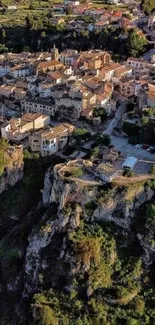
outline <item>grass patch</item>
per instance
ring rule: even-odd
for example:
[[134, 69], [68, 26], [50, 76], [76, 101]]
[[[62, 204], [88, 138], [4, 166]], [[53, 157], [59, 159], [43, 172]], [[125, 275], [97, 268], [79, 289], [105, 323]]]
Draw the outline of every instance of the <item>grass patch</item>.
[[83, 168], [81, 167], [75, 167], [77, 166], [73, 167], [75, 166], [72, 167], [65, 171], [64, 176], [67, 177], [79, 178], [80, 177], [83, 175]]

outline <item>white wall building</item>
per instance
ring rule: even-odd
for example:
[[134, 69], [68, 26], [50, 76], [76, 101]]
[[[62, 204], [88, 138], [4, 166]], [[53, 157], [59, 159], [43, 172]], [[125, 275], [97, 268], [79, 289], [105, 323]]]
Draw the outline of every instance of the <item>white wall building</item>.
[[128, 156], [122, 165], [122, 168], [125, 168], [134, 169], [134, 168], [136, 165], [138, 161], [138, 159], [132, 156], [129, 156], [129, 158]]
[[14, 67], [9, 69], [9, 74], [15, 78], [22, 78], [27, 76], [30, 75], [31, 71], [31, 69], [27, 66], [16, 66]]
[[21, 108], [23, 112], [37, 113], [41, 113], [46, 114], [52, 116], [54, 116], [56, 111], [56, 106], [50, 101], [38, 99], [39, 100], [31, 99], [29, 100], [27, 99], [21, 101]]

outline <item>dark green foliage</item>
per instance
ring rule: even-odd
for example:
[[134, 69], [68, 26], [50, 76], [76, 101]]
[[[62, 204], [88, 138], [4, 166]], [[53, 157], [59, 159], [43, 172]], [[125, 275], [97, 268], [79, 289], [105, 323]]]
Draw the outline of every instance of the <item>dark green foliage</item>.
[[95, 147], [95, 148], [91, 150], [90, 157], [91, 158], [93, 159], [94, 158], [98, 157], [100, 151], [98, 147]]
[[130, 55], [136, 57], [137, 57], [143, 53], [144, 49], [146, 49], [147, 41], [145, 37], [142, 37], [138, 35], [136, 31], [132, 30], [129, 32], [128, 43], [128, 50]]
[[134, 110], [134, 104], [132, 102], [128, 102], [130, 103], [127, 103], [126, 108], [128, 112], [130, 112]]
[[150, 173], [151, 175], [155, 175], [155, 165], [154, 163], [150, 169]]
[[149, 15], [154, 9], [155, 11], [155, 1], [153, 0], [142, 0], [141, 5], [142, 10], [146, 13], [145, 14]]
[[86, 213], [90, 216], [92, 215], [94, 211], [97, 207], [97, 205], [94, 201], [90, 201], [86, 203], [85, 206]]
[[101, 117], [102, 122], [104, 122], [107, 118], [107, 114], [105, 109], [103, 108], [97, 108], [99, 109], [95, 109], [93, 112], [93, 116], [96, 117]]
[[77, 178], [82, 176], [83, 175], [83, 171], [82, 167], [78, 167], [75, 166], [71, 167], [70, 167], [68, 171], [65, 171], [64, 176], [67, 177]]
[[124, 122], [123, 125], [122, 129], [124, 133], [125, 132], [128, 136], [133, 136], [138, 134], [136, 133], [138, 133], [140, 129], [139, 125], [133, 124], [135, 123]]
[[72, 134], [73, 138], [75, 138], [77, 141], [86, 140], [90, 137], [90, 134], [87, 129], [81, 128], [75, 128]]
[[134, 175], [134, 171], [132, 169], [128, 168], [124, 168], [123, 175], [123, 176], [128, 177], [133, 177]]
[[7, 165], [8, 161], [8, 157], [5, 153], [8, 147], [8, 143], [6, 139], [2, 138], [0, 140], [0, 177], [3, 174], [5, 166]]
[[43, 158], [39, 157], [39, 155], [35, 153], [31, 153], [26, 150], [24, 152], [24, 176], [22, 180], [14, 187], [13, 191], [9, 187], [8, 191], [1, 194], [0, 205], [0, 214], [1, 218], [4, 218], [4, 223], [9, 215], [15, 215], [16, 217], [20, 217], [24, 215], [30, 211], [41, 199], [42, 194], [39, 190], [43, 188], [44, 178], [45, 172], [49, 166], [51, 166], [56, 163], [63, 161], [55, 156], [51, 156]]
[[[132, 55], [137, 56], [141, 55], [148, 49], [148, 44], [146, 39], [138, 35], [136, 31], [130, 31], [110, 26], [105, 28], [101, 31], [97, 30], [90, 32], [87, 30], [82, 30], [81, 32], [67, 31], [65, 23], [54, 25], [51, 24], [51, 14], [47, 11], [42, 11], [35, 13], [30, 11], [26, 16], [22, 26], [14, 27], [14, 22], [18, 25], [14, 19], [12, 23], [12, 28], [8, 28], [9, 23], [6, 18], [7, 24], [3, 23], [4, 27], [0, 41], [1, 45], [1, 52], [5, 51], [5, 46], [8, 50], [21, 51], [26, 47], [31, 51], [49, 50], [52, 46], [51, 38], [55, 37], [56, 41], [56, 45], [61, 51], [64, 47], [69, 49], [72, 43], [72, 47], [78, 50], [87, 50], [91, 48], [101, 48], [107, 50], [113, 51], [113, 58], [117, 60], [117, 61], [125, 57], [128, 57]], [[87, 24], [93, 20], [91, 16], [83, 17]], [[127, 39], [120, 39], [120, 34], [127, 34]], [[65, 38], [65, 46], [63, 43]], [[105, 118], [103, 114], [101, 118]]]
[[106, 134], [102, 134], [98, 133], [100, 134], [96, 134], [95, 139], [97, 144], [100, 145], [109, 146], [111, 142], [110, 136]]
[[155, 205], [151, 205], [153, 204], [149, 205], [148, 206], [146, 211], [146, 215], [149, 219], [154, 221], [155, 219]]

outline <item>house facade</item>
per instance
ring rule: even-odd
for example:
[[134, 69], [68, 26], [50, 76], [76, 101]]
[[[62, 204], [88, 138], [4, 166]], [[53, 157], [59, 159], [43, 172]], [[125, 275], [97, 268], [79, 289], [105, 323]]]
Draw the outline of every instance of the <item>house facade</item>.
[[36, 113], [46, 114], [52, 116], [54, 116], [56, 112], [56, 107], [54, 103], [49, 99], [50, 100], [36, 99], [26, 99], [21, 101], [21, 109], [23, 112]]
[[68, 139], [68, 137], [72, 132], [74, 130], [74, 126], [65, 123], [63, 124], [59, 124], [58, 126], [51, 128], [47, 130], [42, 130], [30, 135], [29, 138], [29, 145], [32, 152], [40, 152], [41, 156], [45, 156], [50, 155], [55, 153], [59, 150], [63, 149], [67, 143]]

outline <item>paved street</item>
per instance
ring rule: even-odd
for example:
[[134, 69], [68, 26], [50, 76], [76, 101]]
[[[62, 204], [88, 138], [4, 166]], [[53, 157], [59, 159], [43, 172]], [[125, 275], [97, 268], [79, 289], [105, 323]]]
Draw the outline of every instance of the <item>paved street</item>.
[[152, 161], [155, 161], [155, 154], [152, 154], [146, 150], [142, 149], [143, 148], [136, 149], [135, 146], [128, 143], [128, 138], [125, 138], [117, 136], [113, 136], [112, 133], [114, 127], [116, 127], [123, 114], [125, 110], [125, 107], [126, 105], [124, 101], [122, 101], [121, 104], [117, 110], [114, 118], [109, 124], [104, 132], [105, 134], [109, 134], [111, 138], [111, 142], [118, 151], [122, 151], [121, 152], [124, 156], [131, 155], [136, 157], [139, 159], [144, 159]]
[[155, 47], [153, 48], [149, 51], [144, 54], [142, 58], [147, 61], [148, 61], [152, 58], [150, 57], [155, 54]]
[[128, 143], [128, 138], [124, 138], [113, 136], [111, 136], [111, 141], [112, 143], [118, 151], [121, 151], [125, 156], [130, 155], [137, 157], [139, 159], [145, 159], [151, 161], [155, 161], [155, 154], [152, 154], [146, 150], [145, 150], [141, 148], [140, 149], [136, 149], [135, 146]]
[[113, 130], [117, 125], [120, 120], [121, 120], [122, 116], [125, 111], [126, 104], [123, 100], [120, 105], [116, 110], [116, 112], [115, 116], [112, 121], [111, 120], [105, 131], [103, 132], [110, 135], [111, 135], [111, 134]]

